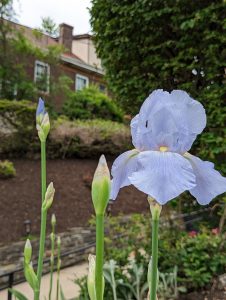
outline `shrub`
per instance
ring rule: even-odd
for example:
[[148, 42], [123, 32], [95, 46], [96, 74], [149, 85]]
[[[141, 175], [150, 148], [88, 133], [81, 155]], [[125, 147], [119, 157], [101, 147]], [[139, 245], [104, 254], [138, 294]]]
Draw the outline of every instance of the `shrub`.
[[[224, 253], [226, 249], [225, 236], [217, 233], [217, 230], [212, 230], [199, 224], [199, 232], [192, 232], [193, 234], [184, 231], [179, 227], [179, 223], [173, 220], [174, 224], [170, 226], [163, 221], [160, 226], [159, 251], [159, 271], [163, 274], [171, 273], [174, 267], [178, 266], [177, 278], [179, 290], [186, 290], [191, 291], [206, 287], [210, 284], [214, 277], [225, 273], [226, 258]], [[147, 277], [147, 267], [151, 253], [151, 243], [150, 239], [151, 233], [150, 219], [148, 215], [135, 214], [130, 217], [109, 217], [106, 226], [108, 234], [105, 239], [106, 246], [105, 257], [106, 261], [112, 259], [116, 261], [119, 266], [118, 271], [116, 274], [117, 280], [121, 279], [125, 280], [123, 271], [128, 265], [133, 257], [138, 267], [143, 269], [143, 273], [140, 285], [143, 286]]]
[[53, 129], [50, 134], [50, 142], [48, 148], [48, 152], [51, 157], [71, 158], [72, 157], [97, 157], [102, 154], [115, 155], [119, 154], [130, 147], [131, 139], [129, 130], [127, 126], [123, 124], [111, 121], [103, 120], [87, 120], [89, 121], [82, 120], [70, 121], [60, 117], [53, 125]]
[[121, 111], [115, 103], [106, 95], [100, 92], [95, 86], [92, 86], [71, 94], [68, 99], [65, 103], [63, 107], [63, 111], [71, 120], [78, 119], [105, 119], [115, 121], [123, 121], [123, 115]]
[[32, 142], [36, 139], [35, 130], [35, 119], [36, 105], [29, 101], [24, 100], [20, 101], [0, 100], [0, 141], [1, 139], [0, 148], [0, 153], [8, 154], [17, 152], [15, 153], [21, 154], [27, 151]]
[[[77, 157], [96, 157], [103, 153], [113, 155], [117, 155], [129, 148], [131, 140], [129, 129], [126, 125], [108, 120], [82, 120], [70, 121], [66, 116], [62, 116], [51, 122], [51, 133], [49, 137], [48, 150], [49, 157], [54, 158]], [[35, 120], [36, 104], [26, 100], [20, 101], [0, 100], [0, 154], [7, 156], [11, 155], [20, 157], [24, 155], [32, 156], [34, 153], [39, 152], [39, 144], [35, 127]]]
[[14, 167], [13, 163], [7, 160], [3, 160], [5, 161], [0, 161], [0, 179], [5, 179], [13, 177], [16, 175], [16, 171]]

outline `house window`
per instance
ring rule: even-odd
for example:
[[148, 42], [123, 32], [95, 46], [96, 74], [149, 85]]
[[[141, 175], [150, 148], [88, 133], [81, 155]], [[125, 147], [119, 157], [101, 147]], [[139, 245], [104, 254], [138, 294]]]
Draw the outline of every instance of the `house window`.
[[82, 90], [83, 88], [88, 86], [89, 84], [89, 78], [85, 76], [78, 74], [76, 74], [76, 78], [75, 87], [76, 90]]
[[49, 93], [49, 84], [50, 72], [50, 68], [49, 64], [39, 61], [36, 60], [35, 62], [34, 79], [35, 82], [39, 90], [40, 91], [42, 92]]
[[99, 88], [100, 92], [105, 93], [106, 92], [106, 88], [105, 85], [101, 84], [100, 83]]

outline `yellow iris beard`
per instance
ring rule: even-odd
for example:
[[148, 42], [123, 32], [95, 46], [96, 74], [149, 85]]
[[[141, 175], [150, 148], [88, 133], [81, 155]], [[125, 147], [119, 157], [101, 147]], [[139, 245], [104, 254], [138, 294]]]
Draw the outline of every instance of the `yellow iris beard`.
[[162, 146], [158, 149], [162, 152], [166, 152], [168, 149], [168, 147], [164, 146]]

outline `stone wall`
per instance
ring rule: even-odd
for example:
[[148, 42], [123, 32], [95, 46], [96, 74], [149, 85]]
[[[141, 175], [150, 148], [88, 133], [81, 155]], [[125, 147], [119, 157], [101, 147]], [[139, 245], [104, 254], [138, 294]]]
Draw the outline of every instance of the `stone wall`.
[[[87, 259], [89, 253], [94, 252], [95, 240], [95, 233], [92, 229], [79, 227], [71, 228], [69, 231], [58, 234], [61, 238], [61, 252], [62, 268], [73, 265], [82, 260]], [[24, 279], [23, 271], [20, 270], [23, 266], [23, 252], [25, 241], [19, 241], [11, 244], [0, 248], [0, 289], [7, 285], [9, 278], [8, 273], [14, 272], [14, 281], [16, 282], [25, 280]], [[43, 273], [49, 273], [49, 260], [51, 252], [50, 251], [50, 240], [48, 236], [46, 240], [45, 262], [43, 268]], [[33, 265], [36, 267], [38, 256], [39, 239], [31, 240], [33, 252], [32, 259]]]

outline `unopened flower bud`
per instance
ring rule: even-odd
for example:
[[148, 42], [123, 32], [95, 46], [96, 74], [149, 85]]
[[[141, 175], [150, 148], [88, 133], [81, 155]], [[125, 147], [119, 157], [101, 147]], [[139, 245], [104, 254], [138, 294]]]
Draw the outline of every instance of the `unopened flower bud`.
[[[96, 258], [95, 256], [90, 254], [88, 258], [89, 264], [89, 268], [87, 280], [88, 293], [89, 293], [90, 300], [97, 300], [96, 297], [95, 280], [96, 262]], [[105, 284], [104, 275], [102, 279], [103, 281], [103, 294], [104, 292], [104, 286]]]
[[51, 219], [51, 225], [54, 226], [56, 225], [56, 219], [55, 214], [52, 214]]
[[49, 116], [45, 108], [45, 106], [44, 102], [40, 97], [36, 112], [36, 129], [37, 127], [39, 137], [42, 142], [46, 142], [45, 141], [48, 135], [50, 129], [50, 125]]
[[148, 201], [149, 203], [152, 216], [153, 221], [154, 220], [158, 220], [160, 216], [162, 208], [162, 207], [156, 200], [149, 196], [148, 197]]
[[61, 246], [61, 239], [59, 235], [57, 239], [57, 245], [59, 249]]
[[51, 207], [53, 200], [55, 192], [55, 190], [52, 182], [51, 182], [48, 187], [46, 191], [45, 198], [43, 204], [43, 209], [49, 210], [48, 209]]
[[95, 282], [95, 256], [90, 254], [88, 258], [89, 262], [89, 268], [87, 280], [88, 293], [89, 293], [90, 300], [96, 300]]
[[32, 247], [29, 239], [27, 239], [25, 244], [24, 251], [24, 262], [27, 264], [29, 264], [31, 260], [32, 254]]
[[111, 185], [110, 174], [105, 157], [103, 154], [100, 158], [97, 168], [95, 172], [92, 184], [92, 199], [96, 215], [97, 214], [104, 214], [109, 200], [110, 194]]

